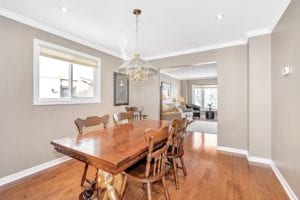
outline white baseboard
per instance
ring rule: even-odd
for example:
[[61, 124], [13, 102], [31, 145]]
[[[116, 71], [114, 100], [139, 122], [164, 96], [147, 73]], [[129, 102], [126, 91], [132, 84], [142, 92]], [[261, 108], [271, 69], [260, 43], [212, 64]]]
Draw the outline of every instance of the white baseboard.
[[248, 151], [246, 150], [238, 149], [229, 147], [217, 146], [217, 150], [219, 151], [223, 151], [233, 153], [242, 154], [247, 156], [248, 155]]
[[249, 162], [263, 163], [264, 164], [270, 165], [270, 166], [286, 192], [291, 200], [299, 200], [296, 195], [291, 188], [272, 160], [258, 157], [250, 156], [247, 150], [238, 149], [234, 148], [219, 146], [217, 146], [217, 150], [222, 151], [233, 153], [241, 154], [246, 155]]
[[272, 161], [269, 159], [261, 158], [259, 157], [249, 156], [249, 154], [247, 158], [249, 162], [253, 162], [266, 164], [270, 165]]
[[67, 161], [71, 159], [70, 157], [64, 156], [63, 157], [38, 165], [22, 171], [15, 173], [5, 177], [0, 178], [0, 186], [4, 185], [17, 180], [33, 174], [51, 167], [62, 163]]
[[[296, 195], [290, 187], [289, 185], [272, 160], [258, 157], [248, 156], [248, 151], [246, 150], [239, 149], [227, 147], [219, 146], [218, 145], [217, 150], [222, 151], [246, 155], [249, 162], [253, 162], [262, 163], [270, 165], [276, 176], [291, 200], [298, 200], [297, 196]], [[46, 169], [70, 160], [72, 158], [66, 157], [68, 156], [63, 156], [63, 157], [47, 162], [19, 172], [13, 174], [2, 178], [0, 178], [0, 186], [4, 185], [6, 184], [17, 180], [33, 174]]]
[[281, 184], [291, 200], [298, 200], [298, 198], [287, 182], [273, 161], [271, 161], [270, 164], [271, 167]]

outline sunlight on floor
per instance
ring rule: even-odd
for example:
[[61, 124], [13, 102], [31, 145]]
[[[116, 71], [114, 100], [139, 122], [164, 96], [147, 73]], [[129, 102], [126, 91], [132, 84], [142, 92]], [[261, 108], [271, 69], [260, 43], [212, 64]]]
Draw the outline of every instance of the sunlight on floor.
[[192, 134], [192, 139], [193, 143], [192, 144], [192, 148], [193, 150], [197, 150], [206, 147], [216, 147], [217, 145], [217, 135], [215, 134], [204, 133], [196, 132], [192, 132], [188, 134]]

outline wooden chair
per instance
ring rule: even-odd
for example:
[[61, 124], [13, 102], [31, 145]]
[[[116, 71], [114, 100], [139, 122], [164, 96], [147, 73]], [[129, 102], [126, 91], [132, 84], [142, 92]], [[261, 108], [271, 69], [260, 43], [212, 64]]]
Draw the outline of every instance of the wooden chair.
[[[167, 150], [168, 150], [171, 137], [168, 136], [168, 127], [164, 126], [159, 130], [147, 129], [145, 132], [145, 138], [148, 144], [148, 152], [147, 157], [145, 162], [142, 161], [137, 163], [133, 166], [126, 170], [125, 171], [125, 176], [124, 180], [126, 185], [128, 178], [134, 181], [136, 181], [147, 185], [147, 194], [148, 200], [152, 199], [151, 193], [152, 191], [152, 183], [160, 181], [162, 182], [165, 196], [167, 200], [170, 199], [165, 180], [166, 168]], [[124, 191], [121, 191], [121, 199], [124, 195]], [[164, 144], [159, 147], [156, 146], [159, 144]], [[125, 186], [124, 189], [125, 191]]]
[[130, 112], [130, 111], [134, 112], [134, 120], [138, 120], [141, 119], [141, 109], [138, 107], [125, 107], [126, 112]]
[[134, 119], [134, 112], [130, 111], [128, 112], [122, 112], [118, 114], [113, 114], [113, 117], [115, 126], [118, 125], [122, 124], [131, 123], [129, 124], [133, 123]]
[[[174, 119], [172, 120], [171, 129], [172, 135], [173, 135], [171, 143], [169, 148], [168, 151], [167, 157], [173, 167], [173, 170], [175, 181], [177, 191], [179, 189], [178, 168], [182, 169], [185, 176], [187, 176], [187, 171], [184, 162], [183, 158], [184, 154], [184, 140], [187, 124], [188, 120], [185, 118], [180, 120], [178, 119]], [[177, 163], [178, 158], [182, 166], [179, 167]]]
[[[105, 115], [101, 117], [96, 116], [88, 117], [85, 119], [79, 119], [79, 118], [75, 120], [75, 124], [78, 130], [79, 134], [83, 134], [83, 128], [86, 127], [96, 126], [102, 124], [103, 124], [103, 127], [106, 128], [109, 121], [109, 115]], [[84, 169], [84, 170], [81, 181], [81, 185], [82, 187], [85, 181], [86, 181], [91, 184], [92, 182], [86, 178], [86, 176], [88, 168], [88, 164], [86, 162]]]
[[138, 107], [125, 107], [126, 112], [132, 111], [135, 112], [139, 112], [140, 110], [140, 108]]

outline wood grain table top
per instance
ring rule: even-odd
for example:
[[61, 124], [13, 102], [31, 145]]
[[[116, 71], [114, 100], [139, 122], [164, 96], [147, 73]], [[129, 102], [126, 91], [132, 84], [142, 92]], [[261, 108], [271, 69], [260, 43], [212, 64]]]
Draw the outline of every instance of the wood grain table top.
[[76, 135], [60, 139], [54, 140], [51, 143], [57, 151], [76, 159], [94, 166], [97, 168], [104, 170], [113, 174], [119, 173], [139, 160], [147, 154], [147, 144], [144, 137], [144, 131], [148, 128], [158, 129], [163, 125], [169, 123], [165, 121], [153, 120], [142, 120], [129, 124], [121, 125], [92, 132], [80, 135]]

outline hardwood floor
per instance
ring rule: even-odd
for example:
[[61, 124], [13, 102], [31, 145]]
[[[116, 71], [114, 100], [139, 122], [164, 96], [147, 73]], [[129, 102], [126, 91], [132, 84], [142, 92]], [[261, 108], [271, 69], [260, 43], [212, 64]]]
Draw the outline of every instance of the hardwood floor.
[[[238, 200], [245, 199], [258, 200], [262, 199], [271, 200], [283, 200], [288, 199], [287, 195], [269, 166], [261, 164], [249, 163], [245, 156], [217, 151], [216, 148], [216, 135], [210, 134], [203, 134], [195, 132], [196, 133], [188, 133], [185, 142], [185, 163], [187, 168], [188, 176], [184, 177], [183, 172], [179, 169], [180, 190], [176, 191], [173, 177], [168, 177], [167, 182], [169, 192], [172, 200], [190, 200], [199, 199], [203, 200], [226, 199], [234, 199]], [[44, 199], [53, 200], [69, 200], [78, 199], [78, 195], [83, 190], [80, 186], [80, 181], [84, 164], [78, 161], [72, 160], [60, 165], [46, 170], [13, 183], [0, 187], [0, 200], [17, 200], [21, 199], [40, 200]], [[142, 199], [147, 192], [133, 182], [129, 182], [125, 195], [125, 199], [129, 200], [134, 199]], [[164, 195], [153, 192], [153, 199], [164, 199]], [[88, 177], [93, 177], [95, 172], [91, 167], [88, 173]]]

